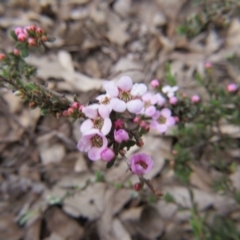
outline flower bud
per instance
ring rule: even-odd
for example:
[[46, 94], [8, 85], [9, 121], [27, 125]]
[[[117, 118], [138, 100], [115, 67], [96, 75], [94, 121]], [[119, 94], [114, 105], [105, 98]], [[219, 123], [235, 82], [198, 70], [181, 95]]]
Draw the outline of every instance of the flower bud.
[[139, 117], [135, 117], [133, 120], [134, 123], [139, 123], [140, 119]]
[[45, 42], [48, 40], [46, 36], [42, 36], [41, 39], [44, 43]]
[[139, 182], [137, 183], [135, 183], [133, 187], [135, 191], [141, 191], [143, 187], [143, 185]]
[[145, 121], [141, 121], [140, 124], [141, 127], [143, 128], [147, 125]]
[[237, 84], [233, 83], [231, 83], [227, 85], [227, 91], [230, 92], [235, 92], [238, 88]]
[[43, 32], [42, 28], [38, 27], [37, 29], [36, 27], [36, 32], [38, 35], [42, 35], [43, 33]]
[[4, 55], [6, 54], [0, 53], [0, 60], [4, 60], [6, 56]]
[[33, 38], [29, 38], [28, 40], [28, 44], [31, 46], [35, 46], [36, 44], [36, 40]]
[[73, 102], [71, 105], [72, 108], [77, 109], [81, 106], [80, 105], [78, 102]]
[[15, 33], [18, 37], [19, 34], [23, 33], [23, 29], [21, 27], [17, 27], [15, 30]]
[[128, 141], [129, 140], [129, 136], [127, 132], [123, 129], [118, 129], [120, 130], [114, 130], [114, 138], [116, 142], [120, 143], [124, 141]]
[[140, 138], [137, 143], [136, 143], [138, 147], [142, 147], [144, 144], [143, 140]]
[[206, 62], [204, 65], [205, 68], [207, 69], [212, 68], [212, 63], [210, 62]]
[[115, 153], [114, 152], [111, 148], [108, 148], [104, 149], [101, 153], [101, 157], [103, 161], [108, 162], [112, 160], [115, 156]]
[[84, 107], [84, 105], [80, 105], [78, 109], [81, 113]]
[[158, 87], [159, 85], [159, 81], [156, 79], [155, 79], [151, 81], [150, 85], [154, 88]]
[[68, 116], [68, 110], [64, 110], [62, 114], [63, 114], [64, 117]]
[[69, 115], [72, 115], [74, 111], [74, 109], [70, 107], [68, 110], [67, 110]]
[[191, 98], [192, 103], [198, 103], [200, 101], [200, 97], [197, 95], [193, 95]]
[[116, 128], [117, 130], [123, 128], [124, 124], [123, 120], [119, 119], [117, 119], [114, 123], [115, 130]]
[[20, 50], [16, 48], [15, 47], [13, 51], [14, 55], [19, 56], [20, 54]]
[[26, 42], [27, 36], [27, 35], [23, 33], [20, 33], [18, 36], [18, 41], [24, 42], [25, 40]]

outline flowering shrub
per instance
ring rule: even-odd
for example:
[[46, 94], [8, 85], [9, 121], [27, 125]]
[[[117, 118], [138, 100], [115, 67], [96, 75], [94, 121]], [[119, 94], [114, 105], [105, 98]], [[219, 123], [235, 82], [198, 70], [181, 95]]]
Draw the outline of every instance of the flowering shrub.
[[31, 76], [36, 73], [36, 69], [24, 61], [31, 49], [43, 51], [45, 42], [55, 40], [50, 37], [40, 28], [34, 25], [23, 28], [17, 28], [10, 33], [17, 43], [12, 52], [8, 53], [0, 53], [1, 74], [0, 79], [3, 86], [13, 89], [15, 95], [20, 96], [23, 100], [28, 102], [31, 108], [39, 107], [43, 115], [51, 114], [57, 117], [68, 117], [74, 120], [83, 119], [80, 127], [81, 137], [77, 145], [79, 151], [86, 153], [91, 161], [105, 161], [108, 168], [113, 166], [118, 157], [123, 158], [131, 172], [139, 177], [139, 182], [133, 185], [136, 191], [140, 191], [145, 183], [156, 195], [161, 195], [143, 175], [149, 172], [154, 166], [154, 159], [144, 153], [133, 154], [130, 159], [126, 159], [126, 152], [133, 146], [143, 147], [144, 143], [143, 136], [151, 130], [163, 135], [175, 125], [174, 135], [177, 140], [173, 147], [174, 161], [170, 165], [174, 170], [176, 176], [183, 181], [187, 182], [191, 172], [190, 161], [199, 158], [196, 148], [209, 145], [215, 148], [220, 146], [211, 141], [211, 137], [216, 134], [216, 129], [222, 144], [220, 149], [228, 149], [230, 139], [219, 130], [219, 122], [223, 120], [235, 125], [239, 124], [240, 112], [238, 89], [237, 83], [229, 83], [217, 88], [215, 82], [210, 80], [213, 76], [213, 65], [209, 62], [205, 64], [206, 75], [204, 79], [202, 76], [196, 75], [198, 82], [205, 88], [209, 98], [204, 101], [201, 96], [195, 93], [191, 96], [181, 93], [170, 70], [170, 65], [167, 65], [166, 76], [167, 84], [156, 79], [151, 81], [150, 88], [142, 83], [136, 83], [128, 76], [122, 76], [116, 81], [106, 81], [101, 85], [106, 92], [94, 98], [94, 103], [84, 105], [74, 98], [72, 102], [61, 95], [50, 91], [43, 86], [30, 81]]

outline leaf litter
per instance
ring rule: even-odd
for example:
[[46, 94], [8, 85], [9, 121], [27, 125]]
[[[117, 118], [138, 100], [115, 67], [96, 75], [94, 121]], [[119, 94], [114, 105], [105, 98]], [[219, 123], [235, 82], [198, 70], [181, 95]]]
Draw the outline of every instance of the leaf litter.
[[[141, 203], [139, 194], [132, 190], [131, 183], [137, 181], [137, 177], [132, 177], [123, 161], [107, 171], [102, 163], [90, 163], [84, 154], [78, 152], [75, 147], [79, 136], [79, 121], [72, 124], [67, 120], [58, 120], [40, 116], [39, 110], [31, 110], [20, 100], [4, 89], [0, 89], [0, 113], [0, 149], [1, 154], [0, 177], [0, 211], [1, 215], [0, 228], [0, 239], [16, 240], [20, 239], [35, 240], [58, 240], [92, 239], [112, 240], [149, 239], [160, 238], [164, 232], [165, 239], [181, 238], [190, 229], [185, 220], [190, 218], [191, 198], [188, 188], [179, 184], [174, 177], [171, 169], [166, 175], [162, 174], [167, 163], [173, 159], [171, 154], [172, 140], [171, 132], [162, 138], [151, 132], [145, 139], [145, 144], [140, 150], [150, 153], [155, 161], [155, 168], [148, 174], [147, 178], [153, 178], [153, 184], [165, 193], [171, 193], [177, 204], [185, 208], [183, 212], [178, 212], [175, 204], [166, 203], [162, 198], [150, 203], [146, 200]], [[107, 79], [116, 79], [122, 75], [128, 75], [138, 82], [148, 83], [153, 78], [163, 79], [165, 63], [171, 61], [172, 71], [179, 80], [178, 85], [188, 94], [200, 88], [194, 83], [193, 78], [196, 71], [204, 74], [204, 63], [209, 60], [218, 66], [224, 65], [228, 73], [239, 83], [239, 72], [226, 63], [226, 58], [235, 53], [239, 55], [239, 19], [235, 18], [231, 19], [229, 30], [224, 34], [214, 29], [206, 31], [191, 39], [176, 34], [178, 19], [188, 12], [194, 11], [188, 1], [166, 1], [158, 0], [147, 3], [143, 1], [120, 0], [116, 1], [94, 1], [82, 0], [60, 1], [4, 1], [1, 13], [0, 29], [1, 50], [12, 45], [6, 32], [18, 25], [38, 24], [57, 37], [56, 42], [49, 44], [45, 54], [28, 57], [27, 61], [37, 67], [38, 71], [36, 79], [41, 81], [53, 90], [69, 96], [75, 94], [86, 103], [100, 91], [102, 82]], [[212, 208], [224, 217], [236, 210], [235, 202], [227, 196], [222, 196], [212, 191], [211, 181], [220, 175], [210, 172], [202, 166], [195, 166], [190, 181], [193, 187], [194, 199], [203, 213]], [[230, 125], [221, 124], [221, 131], [233, 138], [239, 138], [239, 130]], [[240, 170], [238, 165], [230, 177], [235, 188], [239, 190], [239, 176]], [[96, 172], [103, 172], [104, 181], [96, 182]], [[235, 151], [232, 157], [239, 157], [239, 152]], [[150, 193], [144, 189], [143, 198]], [[133, 148], [132, 152], [139, 151]]]

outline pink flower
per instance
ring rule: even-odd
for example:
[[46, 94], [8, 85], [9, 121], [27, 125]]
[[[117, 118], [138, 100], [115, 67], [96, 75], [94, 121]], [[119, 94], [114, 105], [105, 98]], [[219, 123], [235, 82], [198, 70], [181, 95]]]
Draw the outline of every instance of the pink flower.
[[112, 160], [115, 156], [115, 155], [114, 151], [110, 148], [108, 148], [104, 149], [101, 153], [101, 157], [103, 161], [104, 160], [106, 162], [108, 162]]
[[152, 169], [153, 165], [153, 161], [151, 157], [149, 155], [142, 153], [138, 153], [131, 156], [130, 161], [131, 170], [134, 174], [141, 175], [142, 175], [148, 172]]
[[170, 109], [166, 108], [165, 108], [160, 111], [157, 111], [156, 114], [152, 117], [153, 119], [150, 124], [150, 128], [151, 127], [157, 130], [161, 133], [163, 133], [167, 131], [168, 127], [173, 126], [175, 124], [175, 120], [174, 117], [171, 116], [171, 112]]
[[4, 55], [6, 54], [0, 53], [0, 60], [4, 60], [6, 56]]
[[123, 129], [118, 129], [120, 130], [114, 130], [114, 138], [116, 142], [121, 143], [123, 141], [127, 141], [129, 140], [129, 136], [127, 132]]
[[165, 102], [165, 98], [159, 93], [153, 95], [152, 93], [148, 92], [142, 96], [142, 99], [144, 103], [144, 107], [141, 112], [141, 113], [147, 116], [152, 116], [154, 115], [156, 111], [156, 107], [154, 105], [156, 104], [160, 106], [162, 106]]
[[96, 98], [99, 102], [99, 106], [98, 110], [101, 115], [101, 116], [108, 117], [109, 117], [109, 116], [112, 111], [112, 107], [110, 103], [111, 99], [111, 96], [107, 94], [103, 94], [105, 95], [101, 95]]
[[79, 109], [80, 105], [78, 102], [73, 102], [71, 105], [71, 107], [75, 109]]
[[116, 85], [115, 85], [113, 81], [107, 82], [104, 83], [103, 86], [107, 93], [107, 94], [111, 96], [110, 104], [113, 110], [117, 112], [123, 112], [127, 110], [131, 113], [138, 113], [142, 110], [143, 106], [143, 103], [140, 97], [147, 92], [147, 88], [145, 84], [141, 84], [135, 83], [133, 86], [132, 80], [131, 78], [127, 76], [122, 76], [118, 81]]
[[172, 97], [170, 97], [169, 101], [171, 105], [176, 105], [178, 101], [178, 99], [174, 96]]
[[154, 88], [158, 87], [159, 85], [159, 81], [156, 79], [155, 79], [151, 81], [150, 85]]
[[107, 139], [99, 130], [95, 129], [92, 129], [87, 132], [88, 133], [83, 134], [77, 146], [80, 151], [84, 152], [88, 152], [88, 156], [90, 160], [96, 161], [100, 159], [101, 159], [101, 154], [103, 150], [107, 148], [108, 143]]
[[191, 98], [192, 103], [198, 103], [200, 101], [200, 97], [197, 95], [193, 95]]
[[110, 131], [112, 126], [112, 122], [111, 122], [110, 118], [104, 118], [99, 114], [97, 108], [99, 106], [94, 104], [83, 108], [82, 111], [89, 119], [87, 119], [81, 124], [80, 131], [83, 133], [87, 133], [89, 130], [94, 129], [98, 129], [103, 135], [107, 135]]
[[227, 91], [230, 92], [235, 92], [238, 88], [237, 84], [233, 83], [231, 83], [227, 85]]

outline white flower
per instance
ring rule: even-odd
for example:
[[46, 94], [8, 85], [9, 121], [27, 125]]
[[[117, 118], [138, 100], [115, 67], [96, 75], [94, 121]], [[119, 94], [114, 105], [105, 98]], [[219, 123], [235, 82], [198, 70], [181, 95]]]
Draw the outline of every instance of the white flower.
[[168, 86], [164, 86], [162, 89], [163, 94], [164, 93], [170, 98], [174, 96], [175, 96], [175, 92], [179, 89], [178, 86], [170, 87], [172, 86], [166, 85]]

